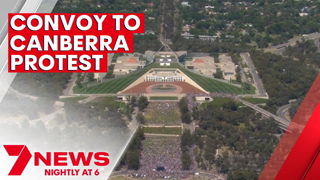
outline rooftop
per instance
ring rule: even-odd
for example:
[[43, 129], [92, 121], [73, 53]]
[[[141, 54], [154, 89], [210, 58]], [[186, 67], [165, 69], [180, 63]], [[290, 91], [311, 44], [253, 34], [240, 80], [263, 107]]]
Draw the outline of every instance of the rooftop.
[[233, 63], [231, 56], [229, 56], [225, 54], [221, 54], [220, 56], [219, 54], [219, 60], [221, 64]]
[[127, 60], [127, 63], [137, 63], [137, 60], [135, 58], [131, 58]]
[[196, 59], [192, 62], [195, 63], [203, 63], [205, 62], [201, 59]]

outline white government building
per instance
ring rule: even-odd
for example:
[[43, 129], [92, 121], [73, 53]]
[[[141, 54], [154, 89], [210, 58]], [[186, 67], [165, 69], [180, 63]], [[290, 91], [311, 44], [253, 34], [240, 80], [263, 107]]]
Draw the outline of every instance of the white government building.
[[152, 69], [145, 77], [145, 81], [163, 82], [170, 82], [181, 81], [185, 81], [185, 77], [184, 79], [183, 75], [180, 75], [180, 70], [176, 69], [165, 69], [161, 68], [163, 69]]

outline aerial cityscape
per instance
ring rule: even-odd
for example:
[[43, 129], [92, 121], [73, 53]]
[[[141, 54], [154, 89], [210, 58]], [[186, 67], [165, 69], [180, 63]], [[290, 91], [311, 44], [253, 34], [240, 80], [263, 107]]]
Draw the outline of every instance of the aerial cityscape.
[[[109, 178], [110, 180], [167, 179], [208, 180], [257, 180], [274, 151], [285, 131], [291, 132], [296, 128], [301, 128], [301, 124], [290, 124], [299, 107], [318, 75], [320, 64], [320, 2], [309, 0], [231, 0], [227, 1], [215, 0], [58, 0], [52, 13], [145, 13], [145, 33], [134, 34], [134, 53], [108, 53], [108, 73], [18, 73], [0, 105], [1, 116], [11, 117], [7, 120], [20, 124], [21, 131], [31, 137], [46, 135], [35, 143], [44, 144], [45, 138], [58, 136], [65, 147], [72, 147], [67, 139], [75, 138], [84, 144], [101, 148], [108, 145], [104, 140], [114, 132], [122, 133], [125, 140], [128, 131], [133, 131], [134, 135]], [[0, 126], [0, 134], [10, 133], [7, 126]], [[95, 142], [90, 141], [94, 136], [86, 136], [88, 132], [98, 135]]]

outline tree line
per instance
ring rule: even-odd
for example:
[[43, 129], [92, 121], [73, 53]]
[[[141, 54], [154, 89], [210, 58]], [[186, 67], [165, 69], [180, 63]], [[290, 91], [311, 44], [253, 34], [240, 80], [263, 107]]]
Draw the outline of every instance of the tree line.
[[275, 135], [281, 132], [274, 119], [266, 119], [260, 114], [256, 114], [252, 109], [245, 107], [238, 107], [235, 103], [229, 102], [222, 105], [223, 106], [213, 105], [207, 105], [207, 107], [199, 110], [199, 129], [196, 130], [191, 139], [197, 147], [195, 151], [195, 158], [199, 168], [206, 170], [210, 170], [214, 164], [220, 173], [228, 174], [228, 179], [232, 180], [241, 178], [246, 179], [257, 179], [259, 173], [263, 168], [270, 157], [279, 140]]

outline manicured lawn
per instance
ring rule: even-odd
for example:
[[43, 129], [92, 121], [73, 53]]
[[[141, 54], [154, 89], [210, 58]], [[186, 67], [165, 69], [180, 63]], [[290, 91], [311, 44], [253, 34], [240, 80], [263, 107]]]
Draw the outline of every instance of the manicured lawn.
[[266, 103], [270, 100], [267, 99], [257, 98], [240, 98], [242, 99], [249, 102], [253, 104], [259, 104]]
[[[203, 88], [207, 91], [212, 92], [225, 92], [237, 94], [242, 94], [242, 89], [238, 87], [225, 83], [209, 78], [193, 73], [185, 69], [181, 68], [179, 69], [197, 83]], [[243, 88], [243, 93], [246, 94], [254, 94], [255, 92], [255, 88], [253, 87], [252, 86], [250, 90], [248, 90]]]
[[[106, 82], [96, 85], [92, 87], [85, 87], [80, 88], [74, 87], [73, 92], [77, 94], [100, 94], [117, 93], [124, 89], [152, 68], [178, 68], [197, 83], [203, 88], [207, 91], [212, 92], [227, 92], [237, 94], [242, 94], [242, 89], [238, 87], [209, 78], [198, 75], [187, 70], [175, 63], [172, 63], [170, 67], [161, 66], [157, 63], [154, 63], [144, 69], [134, 73], [130, 74], [127, 76], [110, 80]], [[243, 94], [254, 94], [255, 90], [252, 86], [251, 90], [243, 89]]]
[[108, 97], [99, 97], [89, 102], [88, 104], [93, 105], [91, 106], [99, 105], [103, 104], [103, 106], [111, 108], [113, 108], [111, 107], [116, 108], [125, 107], [125, 104], [122, 102], [115, 101], [116, 96], [112, 96]]
[[122, 90], [126, 88], [128, 86], [145, 73], [150, 69], [149, 67], [145, 69], [135, 73], [133, 73], [127, 76], [119, 78], [109, 80], [109, 81], [99, 84], [95, 86], [89, 87], [83, 87], [79, 89], [80, 88], [75, 87], [73, 88], [73, 92], [77, 94], [86, 94], [84, 93], [91, 94], [100, 94], [117, 93]]
[[65, 98], [61, 98], [57, 101], [64, 102], [77, 102], [84, 99], [89, 98], [87, 97], [80, 96], [78, 97], [71, 97]]
[[178, 100], [178, 97], [174, 96], [152, 96], [151, 95], [150, 100]]
[[182, 133], [182, 131], [180, 127], [145, 127], [143, 128], [144, 132], [144, 133], [157, 134], [168, 134], [181, 135]]
[[[223, 106], [222, 105], [231, 101], [236, 101], [230, 98], [220, 97], [215, 97], [214, 96], [213, 101], [206, 103], [201, 104], [201, 106], [199, 107], [203, 108], [209, 105], [219, 106]], [[243, 104], [238, 102], [237, 105], [239, 106]]]

